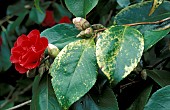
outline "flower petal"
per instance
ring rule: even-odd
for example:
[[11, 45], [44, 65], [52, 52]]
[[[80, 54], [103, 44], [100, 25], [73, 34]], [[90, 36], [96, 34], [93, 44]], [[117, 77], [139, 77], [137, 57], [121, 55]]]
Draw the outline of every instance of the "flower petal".
[[49, 10], [48, 11], [47, 9], [46, 14], [44, 21], [43, 19], [42, 26], [46, 27], [47, 26], [51, 27], [55, 25], [56, 23], [56, 22], [53, 15], [53, 11]]
[[15, 64], [15, 68], [18, 72], [19, 71], [20, 74], [22, 74], [28, 71], [28, 69], [27, 69], [24, 67], [23, 67], [18, 63]]
[[40, 43], [41, 41], [44, 46], [45, 49], [48, 45], [48, 39], [44, 37], [41, 37], [40, 39]]
[[35, 43], [34, 44], [38, 43], [40, 38], [40, 34], [39, 30], [35, 29], [31, 31], [27, 36], [31, 42]]
[[20, 61], [21, 66], [24, 66], [25, 68], [32, 69], [37, 67], [38, 65], [39, 67], [41, 55], [42, 54], [36, 53], [32, 50], [31, 50], [28, 52], [23, 56], [22, 57], [21, 61], [20, 59], [21, 63]]
[[14, 46], [20, 46], [24, 40], [25, 41], [28, 40], [27, 36], [23, 34], [22, 35], [18, 37], [16, 42]]
[[71, 23], [71, 21], [68, 16], [65, 16], [61, 18], [59, 22], [59, 24], [64, 23]]
[[20, 46], [16, 46], [18, 47], [13, 47], [11, 50], [11, 54], [20, 53], [24, 52], [23, 48]]
[[18, 53], [14, 53], [16, 54], [12, 54], [10, 57], [10, 61], [13, 63], [19, 63], [20, 54]]

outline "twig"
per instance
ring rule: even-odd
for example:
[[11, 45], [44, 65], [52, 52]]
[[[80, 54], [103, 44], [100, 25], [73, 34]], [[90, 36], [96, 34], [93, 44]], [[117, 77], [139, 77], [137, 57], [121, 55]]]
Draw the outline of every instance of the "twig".
[[129, 83], [128, 83], [120, 86], [121, 90], [122, 89], [134, 83], [140, 82], [138, 81], [134, 81]]
[[126, 26], [134, 26], [139, 25], [152, 24], [158, 24], [164, 22], [168, 20], [170, 20], [170, 17], [157, 21], [153, 22], [141, 22], [129, 24], [123, 24]]
[[20, 91], [18, 95], [22, 95], [23, 94], [27, 91], [32, 88], [32, 82], [31, 84], [26, 87], [26, 88], [21, 91]]
[[[14, 93], [11, 99], [7, 99], [4, 103], [0, 105], [0, 109], [7, 105], [8, 103], [13, 101], [18, 95], [22, 95], [23, 94], [27, 91], [32, 87], [32, 82], [31, 84], [26, 87], [26, 88], [19, 92], [18, 91], [14, 92]], [[16, 93], [16, 94], [15, 95], [15, 93]]]
[[13, 110], [21, 107], [30, 103], [31, 103], [31, 100], [29, 100], [25, 102], [15, 106], [8, 109], [6, 110]]
[[106, 26], [112, 16], [113, 10], [111, 10], [107, 18], [105, 23], [103, 24]]
[[6, 16], [4, 19], [0, 20], [0, 25], [1, 25], [6, 22], [14, 16]]
[[146, 69], [152, 69], [156, 67], [160, 64], [166, 60], [170, 58], [170, 56], [169, 56], [167, 57], [166, 57], [158, 61], [154, 64], [149, 66], [146, 66]]

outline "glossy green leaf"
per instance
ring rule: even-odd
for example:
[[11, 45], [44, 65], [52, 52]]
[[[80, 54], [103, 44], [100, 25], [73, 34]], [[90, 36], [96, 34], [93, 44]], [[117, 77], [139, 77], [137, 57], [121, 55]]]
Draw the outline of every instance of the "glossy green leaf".
[[159, 70], [153, 69], [155, 70], [146, 70], [148, 76], [150, 77], [157, 83], [161, 86], [163, 87], [169, 85], [170, 85], [170, 72], [168, 71], [163, 70]]
[[118, 4], [122, 7], [126, 7], [130, 4], [130, 0], [116, 0]]
[[34, 0], [34, 4], [37, 10], [39, 10], [42, 14], [43, 12], [40, 7], [40, 3], [39, 5], [40, 0]]
[[[166, 1], [160, 5], [150, 17], [149, 15], [149, 11], [152, 5], [152, 2], [142, 2], [134, 5], [128, 6], [130, 7], [125, 8], [118, 13], [115, 17], [115, 19], [114, 23], [119, 25], [135, 23], [140, 22], [151, 22], [161, 20], [166, 18], [170, 16], [170, 2]], [[141, 25], [133, 26], [137, 29], [144, 35], [145, 48], [144, 50], [146, 51], [159, 41], [161, 39], [167, 35], [170, 30], [159, 30], [155, 28], [162, 28], [162, 24], [151, 24]]]
[[76, 38], [77, 35], [80, 31], [77, 30], [77, 28], [75, 28], [75, 26], [71, 24], [59, 24], [51, 28], [46, 29], [46, 30], [41, 33], [41, 36], [45, 36], [48, 39], [49, 43], [53, 44], [59, 48], [60, 50], [65, 46], [71, 42], [78, 40], [78, 38]]
[[157, 31], [157, 30], [150, 31], [146, 31], [144, 32], [144, 36], [145, 46], [144, 44], [145, 51], [149, 49], [150, 48], [160, 40], [166, 36], [170, 31], [170, 29], [166, 29], [166, 30]]
[[2, 32], [1, 35], [2, 41], [2, 45], [0, 47], [0, 72], [5, 71], [11, 66], [10, 57], [10, 49], [8, 45], [8, 43], [11, 41], [9, 41], [7, 36], [5, 32]]
[[144, 46], [144, 42], [142, 34], [140, 32], [133, 28], [124, 26], [113, 26], [104, 31], [101, 35], [97, 41], [96, 48], [96, 52], [97, 62], [99, 66], [104, 73], [110, 81], [111, 83], [112, 81], [114, 85], [127, 76], [137, 65], [141, 58], [143, 52]]
[[69, 44], [63, 48], [55, 59], [54, 62], [51, 67], [50, 70], [52, 78], [52, 85], [54, 89], [56, 96], [57, 97], [59, 102], [62, 106], [64, 109], [68, 109], [72, 104], [78, 100], [90, 90], [96, 81], [97, 71], [97, 64], [95, 56], [95, 48], [94, 39], [87, 40], [83, 39], [85, 40], [80, 40]]
[[46, 75], [43, 75], [42, 79], [39, 75], [37, 76], [36, 77], [34, 81], [33, 88], [33, 95], [31, 105], [31, 110], [62, 110], [60, 106], [54, 93], [54, 91], [51, 84], [51, 75], [50, 77], [47, 73], [43, 73]]
[[91, 92], [82, 97], [82, 98], [75, 103], [73, 105], [71, 108], [71, 110], [119, 110], [118, 105], [118, 104], [115, 94], [114, 96], [114, 92], [108, 87], [104, 88], [102, 91], [102, 93], [96, 93], [97, 89], [96, 91], [96, 88], [94, 93]]
[[1, 104], [5, 103], [7, 101], [5, 100], [0, 100], [0, 110], [6, 110], [14, 106], [14, 102], [8, 102], [5, 106], [1, 108]]
[[145, 105], [146, 104], [148, 100], [152, 89], [152, 85], [148, 85], [139, 95], [132, 104], [127, 110], [143, 110]]
[[71, 0], [65, 0], [65, 3], [70, 12], [72, 12], [74, 16], [75, 15], [77, 17], [85, 17], [97, 4], [99, 0], [75, 0], [69, 1]]
[[143, 2], [136, 4], [132, 5], [121, 10], [115, 17], [115, 24], [119, 24], [120, 25], [134, 23], [148, 21], [152, 22], [155, 21], [161, 20], [170, 16], [170, 2], [168, 1], [166, 1], [160, 5], [158, 9], [156, 10], [155, 11], [151, 16], [148, 16], [150, 9], [152, 5], [152, 2], [150, 1], [146, 1], [148, 2]]
[[40, 24], [42, 23], [45, 17], [45, 13], [40, 12], [40, 11], [33, 7], [30, 12], [29, 15], [29, 19], [30, 19], [35, 22], [35, 23]]
[[144, 110], [169, 110], [170, 106], [170, 93], [169, 95], [170, 91], [170, 85], [166, 86], [156, 91], [151, 97], [145, 107]]

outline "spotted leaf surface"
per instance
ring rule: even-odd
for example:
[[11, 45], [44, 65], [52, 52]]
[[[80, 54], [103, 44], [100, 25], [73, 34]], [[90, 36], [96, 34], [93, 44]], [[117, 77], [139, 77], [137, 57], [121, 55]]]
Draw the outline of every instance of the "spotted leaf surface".
[[143, 37], [140, 32], [133, 28], [125, 26], [113, 26], [109, 28], [99, 37], [99, 38], [96, 45], [96, 51], [97, 63], [104, 73], [113, 84], [117, 84], [117, 83], [128, 75], [136, 67], [138, 62], [139, 62], [143, 52], [144, 48], [144, 42]]
[[57, 97], [59, 102], [63, 108], [64, 109], [68, 109], [70, 106], [71, 105], [78, 100], [89, 91], [96, 81], [97, 71], [97, 63], [95, 55], [95, 45], [93, 39], [87, 40], [83, 39], [85, 40], [79, 40], [75, 42], [73, 42], [64, 47], [55, 59], [54, 62], [51, 67], [50, 70], [52, 78], [52, 85], [54, 89], [56, 96]]
[[[161, 0], [158, 1], [162, 4], [157, 8], [155, 9], [153, 14], [149, 16], [149, 12], [152, 6], [152, 1], [149, 1], [143, 2], [129, 6], [123, 9], [115, 16], [114, 23], [118, 25], [128, 24], [142, 22], [149, 22], [158, 21], [169, 17], [170, 15], [170, 2], [168, 1], [164, 1], [166, 2], [161, 3]], [[143, 34], [144, 38], [145, 45], [144, 47], [144, 51], [146, 51], [152, 47], [154, 45], [160, 40], [166, 36], [170, 31], [170, 29], [167, 29], [168, 25], [169, 26], [168, 22], [162, 22], [164, 23], [153, 24], [149, 24], [133, 26], [135, 28], [138, 30]]]

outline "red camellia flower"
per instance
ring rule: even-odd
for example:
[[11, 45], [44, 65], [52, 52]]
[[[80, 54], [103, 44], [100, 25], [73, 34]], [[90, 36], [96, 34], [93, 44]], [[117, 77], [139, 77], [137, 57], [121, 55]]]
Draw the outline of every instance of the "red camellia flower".
[[43, 20], [42, 25], [42, 26], [46, 27], [47, 26], [51, 27], [55, 25], [56, 23], [56, 22], [53, 15], [53, 11], [51, 11], [47, 10], [46, 13], [45, 19]]
[[44, 37], [40, 37], [40, 32], [37, 30], [32, 30], [27, 36], [23, 34], [24, 35], [19, 36], [17, 40], [14, 44], [14, 46], [11, 50], [11, 55], [10, 59], [12, 63], [15, 63], [15, 69], [20, 73], [22, 74], [26, 72], [30, 69], [31, 69], [35, 68], [40, 65], [40, 62], [42, 58], [43, 54], [45, 50], [48, 45], [48, 40]]
[[71, 21], [68, 16], [65, 16], [61, 18], [59, 22], [59, 24], [62, 23], [71, 23]]

